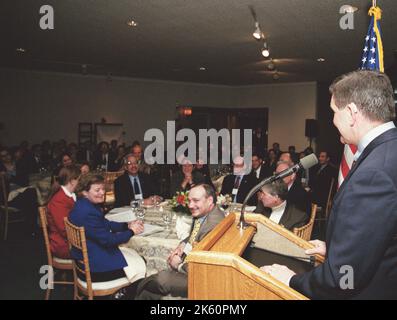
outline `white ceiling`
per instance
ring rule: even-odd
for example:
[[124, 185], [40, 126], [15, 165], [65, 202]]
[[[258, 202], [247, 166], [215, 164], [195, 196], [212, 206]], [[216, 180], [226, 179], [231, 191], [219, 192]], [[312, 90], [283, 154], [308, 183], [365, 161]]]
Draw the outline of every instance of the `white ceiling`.
[[[367, 12], [372, 0], [276, 0], [89, 0], [2, 0], [0, 4], [1, 19], [0, 24], [0, 37], [1, 41], [0, 66], [66, 72], [82, 72], [81, 64], [86, 64], [88, 73], [105, 75], [109, 72], [114, 75], [156, 79], [232, 85], [244, 85], [274, 82], [273, 73], [267, 70], [266, 62], [260, 53], [261, 44], [252, 37], [254, 22], [248, 6], [253, 6], [262, 29], [267, 38], [275, 64], [280, 76], [279, 82], [314, 81], [328, 82], [338, 75], [358, 68], [369, 21]], [[386, 69], [394, 65], [394, 54], [397, 49], [397, 0], [377, 0], [378, 4], [383, 10], [382, 26]], [[343, 30], [339, 27], [340, 7], [345, 4], [352, 4], [360, 9], [354, 16], [354, 30]], [[52, 5], [55, 12], [55, 29], [43, 31], [39, 27], [39, 8], [44, 4]], [[129, 28], [125, 22], [132, 18], [138, 22], [137, 28]], [[27, 49], [24, 55], [14, 50], [19, 47]], [[327, 59], [323, 64], [316, 61], [319, 57]], [[206, 66], [206, 71], [199, 71], [200, 66]]]

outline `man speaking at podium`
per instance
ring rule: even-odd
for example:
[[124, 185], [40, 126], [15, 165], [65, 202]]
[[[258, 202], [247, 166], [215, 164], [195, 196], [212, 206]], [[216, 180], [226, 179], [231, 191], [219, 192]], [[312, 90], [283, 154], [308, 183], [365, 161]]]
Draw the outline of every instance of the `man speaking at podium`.
[[345, 75], [335, 81], [329, 89], [332, 95], [331, 108], [334, 113], [333, 121], [341, 135], [341, 141], [358, 146], [358, 150], [354, 157], [355, 163], [335, 197], [327, 228], [325, 243], [317, 240], [313, 241], [315, 248], [306, 251], [308, 255], [317, 253], [325, 256], [325, 262], [307, 273], [296, 275], [285, 266], [275, 265], [262, 267], [263, 270], [311, 299], [397, 299], [397, 130], [392, 121], [395, 117], [393, 90], [388, 77], [383, 73], [360, 70]]

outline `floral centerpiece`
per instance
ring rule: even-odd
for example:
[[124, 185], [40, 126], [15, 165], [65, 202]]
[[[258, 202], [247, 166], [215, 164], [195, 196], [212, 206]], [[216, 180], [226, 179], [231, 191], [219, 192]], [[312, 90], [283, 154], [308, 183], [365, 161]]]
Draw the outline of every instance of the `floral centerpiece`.
[[185, 192], [176, 192], [176, 195], [170, 200], [170, 204], [173, 211], [178, 212], [185, 214], [189, 214], [190, 216], [190, 211], [188, 207], [189, 202], [188, 197], [188, 191], [183, 191]]
[[233, 199], [231, 195], [228, 194], [224, 195], [221, 194], [217, 196], [217, 205], [222, 209], [227, 209], [230, 205], [231, 204]]

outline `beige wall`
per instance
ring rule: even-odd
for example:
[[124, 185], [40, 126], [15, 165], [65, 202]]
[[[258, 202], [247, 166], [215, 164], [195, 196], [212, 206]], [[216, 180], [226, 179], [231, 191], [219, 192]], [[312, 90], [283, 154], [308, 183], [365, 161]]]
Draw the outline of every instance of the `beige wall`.
[[315, 118], [316, 88], [315, 83], [237, 87], [158, 81], [150, 81], [138, 79], [115, 78], [110, 82], [103, 77], [36, 72], [17, 71], [8, 69], [0, 69], [0, 123], [4, 123], [4, 130], [0, 131], [0, 142], [9, 145], [16, 144], [25, 139], [33, 143], [40, 142], [45, 139], [54, 140], [64, 138], [68, 141], [77, 141], [77, 132], [78, 122], [98, 122], [104, 117], [109, 122], [123, 123], [126, 134], [125, 139], [128, 144], [135, 139], [142, 141], [145, 130], [151, 128], [159, 128], [165, 131], [166, 121], [175, 119], [175, 106], [182, 105], [213, 107], [269, 107], [269, 143], [276, 141], [280, 142], [282, 148], [286, 148], [289, 144], [295, 144], [299, 150], [307, 145], [304, 135], [305, 118]]
[[295, 145], [297, 151], [304, 150], [309, 144], [308, 140], [305, 136], [305, 119], [316, 119], [316, 100], [317, 86], [315, 82], [305, 82], [307, 83], [276, 84], [257, 86], [242, 87], [239, 92], [240, 94], [240, 105], [247, 107], [269, 107], [269, 133], [268, 138], [269, 148], [275, 142], [279, 142], [281, 150], [287, 150], [289, 145]]

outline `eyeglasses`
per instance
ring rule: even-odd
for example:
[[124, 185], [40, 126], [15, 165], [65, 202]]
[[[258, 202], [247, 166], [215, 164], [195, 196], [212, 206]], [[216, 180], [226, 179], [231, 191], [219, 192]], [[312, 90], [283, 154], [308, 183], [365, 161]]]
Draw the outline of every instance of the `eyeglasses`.
[[138, 163], [129, 161], [125, 164], [130, 165], [138, 165], [136, 164]]

